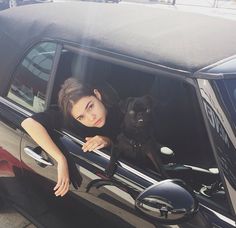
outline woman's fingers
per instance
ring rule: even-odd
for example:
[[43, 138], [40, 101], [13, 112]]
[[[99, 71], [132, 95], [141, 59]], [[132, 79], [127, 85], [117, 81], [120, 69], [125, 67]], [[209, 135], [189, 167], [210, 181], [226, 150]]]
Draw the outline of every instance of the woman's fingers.
[[94, 150], [98, 145], [99, 147], [99, 143], [95, 141], [89, 141], [91, 142], [86, 142], [83, 147], [84, 148], [82, 148], [84, 152], [90, 151]]
[[69, 189], [69, 184], [67, 184], [64, 188], [60, 194], [62, 198], [68, 191]]
[[83, 146], [82, 149], [84, 152], [96, 150], [94, 149], [100, 149], [105, 147], [110, 143], [110, 139], [106, 137], [100, 136], [95, 136], [93, 137], [86, 137], [85, 140], [86, 138], [86, 142]]
[[95, 146], [98, 144], [98, 140], [96, 136], [94, 137], [87, 137], [86, 140], [87, 140], [83, 147], [82, 148], [84, 152], [91, 151], [94, 147]]
[[100, 149], [104, 147], [104, 143], [99, 143], [101, 144], [96, 143], [92, 145], [90, 149], [90, 151], [92, 151], [96, 149]]
[[64, 181], [60, 183], [57, 183], [57, 184], [54, 189], [55, 191], [55, 195], [58, 196], [63, 196], [68, 192], [69, 188], [69, 181], [67, 180]]
[[85, 140], [88, 141], [93, 138], [95, 137], [86, 137]]
[[69, 173], [68, 169], [67, 160], [65, 159], [63, 159], [58, 162], [57, 170], [58, 168], [58, 180], [56, 186], [54, 187], [55, 195], [58, 196], [64, 196], [66, 194], [69, 189]]
[[88, 141], [84, 144], [84, 145], [82, 149], [83, 149], [84, 152], [91, 151], [99, 148], [98, 147], [102, 148], [101, 147], [101, 145], [104, 145], [104, 142], [102, 140], [98, 139], [92, 139]]
[[101, 145], [97, 146], [98, 147], [94, 149], [101, 149], [105, 147], [106, 146], [103, 142]]
[[65, 185], [61, 185], [60, 187], [55, 193], [56, 196], [61, 196], [62, 197], [63, 196], [68, 192], [69, 188], [69, 184], [63, 184]]
[[57, 183], [53, 190], [56, 191], [61, 185], [58, 181]]

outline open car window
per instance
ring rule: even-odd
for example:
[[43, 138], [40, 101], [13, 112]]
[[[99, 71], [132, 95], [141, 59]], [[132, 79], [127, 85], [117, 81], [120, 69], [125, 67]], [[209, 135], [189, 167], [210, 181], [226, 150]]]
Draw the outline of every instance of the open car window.
[[[141, 157], [141, 162], [125, 154], [120, 153], [119, 160], [132, 167], [137, 170], [142, 171], [159, 180], [167, 178], [178, 178], [183, 180], [207, 201], [214, 202], [223, 210], [228, 210], [228, 206], [226, 197], [217, 166], [205, 126], [195, 90], [193, 86], [183, 81], [160, 75], [152, 74], [137, 70], [128, 68], [120, 65], [93, 58], [64, 50], [60, 60], [52, 96], [52, 103], [56, 101], [58, 90], [65, 79], [71, 76], [90, 83], [95, 83], [102, 82], [106, 83], [116, 91], [121, 101], [125, 101], [130, 97], [141, 97], [148, 94], [152, 99], [152, 111], [153, 117], [152, 121], [153, 130], [152, 135], [155, 140], [160, 146], [156, 148], [156, 152], [161, 161], [167, 176], [163, 177], [160, 172], [155, 166], [149, 157]], [[175, 154], [169, 155], [161, 152], [159, 147], [169, 147]], [[111, 155], [111, 148], [106, 148], [102, 150], [109, 156]], [[81, 139], [79, 132], [72, 132], [73, 135]]]

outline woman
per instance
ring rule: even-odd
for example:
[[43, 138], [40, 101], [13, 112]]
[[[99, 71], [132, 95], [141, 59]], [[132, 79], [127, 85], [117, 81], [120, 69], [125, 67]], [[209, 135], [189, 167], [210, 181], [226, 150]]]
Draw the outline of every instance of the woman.
[[69, 78], [64, 83], [59, 91], [58, 102], [59, 108], [51, 108], [42, 113], [38, 113], [24, 120], [21, 124], [26, 131], [34, 140], [37, 144], [57, 161], [58, 180], [54, 190], [56, 196], [64, 196], [69, 189], [69, 173], [67, 160], [50, 136], [50, 132], [55, 128], [60, 128], [65, 124], [82, 137], [85, 138], [85, 143], [82, 148], [84, 152], [90, 151], [103, 148], [108, 147], [119, 132], [120, 123], [122, 118], [117, 105], [118, 97], [110, 86], [109, 90], [110, 94], [106, 94], [103, 89], [93, 88], [83, 83], [81, 83], [74, 78]]

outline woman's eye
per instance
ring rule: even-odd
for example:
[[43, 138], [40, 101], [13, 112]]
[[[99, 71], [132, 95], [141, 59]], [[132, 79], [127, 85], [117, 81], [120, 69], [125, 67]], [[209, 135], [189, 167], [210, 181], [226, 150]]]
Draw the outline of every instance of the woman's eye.
[[91, 110], [93, 108], [94, 104], [90, 104], [89, 106], [89, 110]]
[[77, 119], [80, 121], [84, 120], [83, 119], [83, 116], [79, 116]]

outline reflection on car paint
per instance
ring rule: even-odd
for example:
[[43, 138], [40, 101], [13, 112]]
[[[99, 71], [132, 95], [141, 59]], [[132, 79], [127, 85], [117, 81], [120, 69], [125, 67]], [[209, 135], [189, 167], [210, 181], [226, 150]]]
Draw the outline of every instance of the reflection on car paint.
[[[215, 93], [209, 81], [202, 79], [198, 79], [199, 84], [201, 93], [203, 100], [204, 107], [208, 107], [205, 110], [209, 123], [215, 145], [215, 149], [218, 155], [217, 157], [222, 169], [224, 176], [224, 178], [230, 186], [228, 187], [231, 188], [236, 189], [236, 157], [235, 153], [236, 147], [236, 138], [224, 110], [221, 108], [224, 108], [220, 105]], [[213, 124], [213, 118], [212, 120], [213, 115], [220, 125]], [[234, 203], [234, 199], [232, 199]]]

